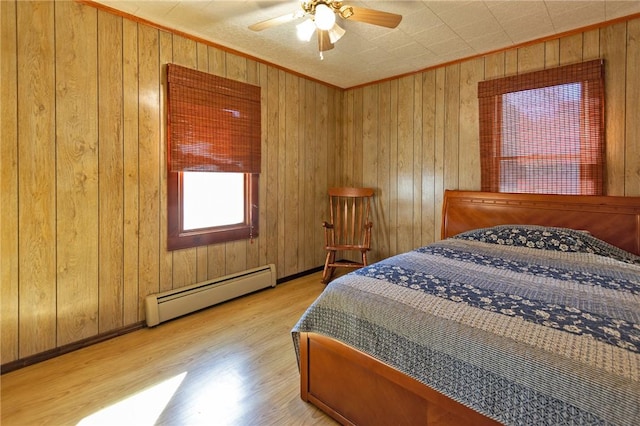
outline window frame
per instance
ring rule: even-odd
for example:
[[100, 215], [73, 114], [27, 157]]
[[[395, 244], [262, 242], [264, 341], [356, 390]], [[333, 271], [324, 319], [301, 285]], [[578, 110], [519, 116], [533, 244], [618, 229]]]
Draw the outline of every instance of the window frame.
[[259, 219], [258, 215], [259, 193], [259, 173], [244, 173], [244, 187], [245, 217], [243, 223], [190, 230], [183, 230], [183, 205], [182, 198], [183, 172], [167, 172], [168, 233], [167, 244], [168, 250], [174, 250], [246, 239], [252, 240], [259, 236]]
[[[581, 138], [581, 146], [588, 147], [576, 156], [581, 159], [587, 151], [595, 154], [593, 161], [576, 161], [569, 163], [580, 167], [580, 179], [577, 183], [582, 194], [603, 195], [606, 187], [606, 172], [605, 167], [606, 151], [604, 106], [605, 108], [604, 85], [604, 60], [599, 59], [575, 64], [478, 82], [479, 114], [479, 130], [481, 173], [481, 190], [500, 193], [502, 184], [501, 161], [505, 158], [502, 154], [503, 145], [503, 98], [506, 94], [534, 89], [540, 89], [574, 83], [580, 84], [582, 90], [580, 111], [581, 117], [581, 135], [597, 134], [597, 139]], [[557, 189], [553, 192], [545, 191], [529, 191], [529, 193], [561, 193]], [[564, 154], [557, 154], [552, 157], [558, 159], [568, 156]], [[597, 123], [589, 128], [584, 126], [588, 121]], [[594, 192], [586, 192], [591, 186]], [[585, 111], [594, 114], [589, 116]], [[515, 156], [516, 159], [525, 157]]]

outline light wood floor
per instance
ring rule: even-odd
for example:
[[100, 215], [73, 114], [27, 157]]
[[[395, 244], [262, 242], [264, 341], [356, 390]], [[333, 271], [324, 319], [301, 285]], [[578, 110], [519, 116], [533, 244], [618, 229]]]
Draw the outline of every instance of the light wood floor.
[[0, 423], [4, 426], [102, 424], [117, 425], [142, 425], [146, 424], [177, 425], [331, 425], [337, 424], [313, 406], [299, 399], [299, 375], [290, 330], [304, 311], [325, 287], [320, 283], [321, 273], [316, 273], [208, 309], [152, 328], [137, 331], [43, 362], [11, 372], [1, 376], [1, 406]]

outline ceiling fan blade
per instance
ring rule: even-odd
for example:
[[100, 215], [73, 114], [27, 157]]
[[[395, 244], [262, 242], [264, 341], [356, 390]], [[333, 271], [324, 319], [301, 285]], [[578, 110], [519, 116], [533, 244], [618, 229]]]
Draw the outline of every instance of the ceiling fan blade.
[[301, 16], [300, 12], [296, 11], [288, 14], [273, 18], [253, 24], [248, 27], [250, 30], [257, 31], [261, 31], [268, 28], [286, 23], [295, 20]]
[[329, 30], [323, 30], [317, 29], [318, 39], [318, 48], [320, 52], [326, 51], [334, 48], [334, 45], [330, 40]]
[[390, 28], [396, 28], [402, 20], [402, 15], [366, 8], [352, 6], [348, 6], [353, 10], [353, 14], [344, 19], [348, 19], [352, 20]]

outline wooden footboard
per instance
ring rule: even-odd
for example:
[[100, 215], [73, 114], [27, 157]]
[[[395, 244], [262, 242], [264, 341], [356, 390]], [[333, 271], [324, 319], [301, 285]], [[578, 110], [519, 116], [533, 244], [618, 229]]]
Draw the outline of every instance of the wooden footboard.
[[314, 404], [340, 423], [347, 425], [379, 425], [383, 424], [404, 425], [497, 425], [498, 423], [439, 393], [425, 385], [385, 364], [336, 340], [314, 333], [300, 333], [301, 398], [305, 401]]

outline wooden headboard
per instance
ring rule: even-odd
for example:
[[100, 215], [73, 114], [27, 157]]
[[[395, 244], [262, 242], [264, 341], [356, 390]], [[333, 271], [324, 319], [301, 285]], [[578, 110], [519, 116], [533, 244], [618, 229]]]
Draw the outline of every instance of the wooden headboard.
[[442, 238], [446, 238], [468, 230], [507, 224], [527, 224], [570, 228], [589, 231], [595, 237], [640, 256], [640, 197], [595, 196], [523, 194], [447, 190], [444, 197], [442, 217]]

